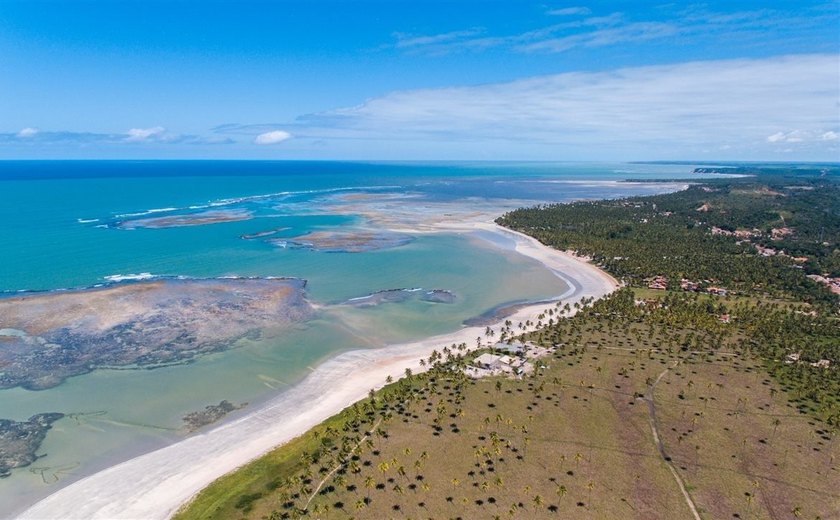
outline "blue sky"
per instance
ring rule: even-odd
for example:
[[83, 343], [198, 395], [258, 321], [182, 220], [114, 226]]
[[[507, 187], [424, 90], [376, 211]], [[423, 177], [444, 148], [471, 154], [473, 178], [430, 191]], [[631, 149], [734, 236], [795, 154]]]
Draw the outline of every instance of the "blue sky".
[[840, 1], [660, 3], [656, 2], [399, 1], [83, 1], [0, 0], [0, 158], [169, 158], [599, 160], [605, 159], [840, 160]]

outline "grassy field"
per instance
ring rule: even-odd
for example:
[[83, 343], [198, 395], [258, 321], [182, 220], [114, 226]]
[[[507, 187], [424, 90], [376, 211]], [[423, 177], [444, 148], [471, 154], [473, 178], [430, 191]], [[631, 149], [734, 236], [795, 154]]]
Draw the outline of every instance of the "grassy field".
[[[457, 349], [449, 352], [452, 361], [424, 374], [404, 379], [269, 455], [213, 484], [176, 517], [180, 519], [241, 518], [613, 518], [665, 519], [694, 518], [693, 508], [701, 518], [840, 518], [840, 474], [837, 461], [840, 448], [820, 422], [796, 410], [759, 362], [733, 348], [738, 334], [722, 335], [727, 339], [708, 348], [684, 347], [699, 332], [676, 325], [660, 326], [610, 319], [586, 312], [555, 327], [550, 341], [545, 334], [531, 337], [551, 343], [562, 338], [556, 353], [541, 360], [546, 366], [525, 379], [491, 378], [469, 381], [454, 368], [463, 361]], [[654, 442], [654, 427], [662, 445]]]

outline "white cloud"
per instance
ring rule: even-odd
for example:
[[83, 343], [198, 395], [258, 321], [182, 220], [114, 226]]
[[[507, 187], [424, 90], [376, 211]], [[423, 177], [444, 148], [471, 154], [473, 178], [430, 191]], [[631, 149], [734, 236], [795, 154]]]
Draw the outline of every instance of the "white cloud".
[[474, 52], [497, 49], [525, 52], [561, 53], [574, 48], [589, 48], [666, 39], [670, 39], [672, 44], [696, 44], [710, 38], [717, 40], [747, 40], [756, 45], [768, 43], [759, 37], [774, 35], [779, 42], [800, 39], [811, 31], [837, 24], [838, 17], [836, 9], [804, 8], [798, 11], [767, 8], [729, 12], [710, 11], [701, 4], [685, 7], [676, 2], [659, 6], [657, 18], [633, 19], [619, 12], [601, 16], [590, 16], [590, 8], [577, 6], [545, 10], [546, 14], [561, 17], [569, 17], [565, 21], [512, 34], [486, 34], [485, 30], [469, 29], [428, 36], [409, 36], [395, 32], [395, 47], [409, 52], [436, 55], [467, 51]]
[[[461, 142], [465, 149], [487, 149], [487, 143], [508, 143], [507, 148], [532, 151], [542, 146], [540, 153], [562, 157], [565, 151], [597, 157], [597, 149], [609, 149], [612, 153], [631, 152], [633, 157], [657, 157], [664, 153], [686, 156], [730, 145], [730, 152], [758, 158], [776, 150], [772, 143], [798, 143], [824, 155], [837, 146], [836, 133], [825, 129], [840, 128], [836, 107], [840, 104], [840, 94], [835, 87], [838, 55], [799, 55], [769, 58], [710, 61], [620, 69], [602, 72], [575, 72], [486, 85], [395, 92], [369, 100], [358, 106], [339, 109], [302, 118], [298, 134], [310, 137], [446, 143]], [[505, 146], [491, 151], [501, 153]]]
[[152, 128], [135, 128], [123, 133], [108, 133], [65, 130], [42, 131], [35, 128], [25, 128], [18, 132], [0, 132], [0, 144], [7, 143], [18, 143], [27, 140], [46, 146], [86, 145], [96, 143], [107, 145], [125, 145], [129, 143], [150, 143], [172, 145], [178, 144], [201, 145], [223, 145], [235, 143], [231, 138], [213, 135], [209, 136], [169, 133], [162, 127], [154, 127]]
[[33, 137], [39, 133], [39, 129], [31, 127], [27, 127], [22, 129], [16, 134], [18, 138], [29, 138]]
[[396, 48], [410, 48], [414, 47], [436, 45], [450, 42], [470, 37], [476, 36], [482, 32], [481, 29], [476, 28], [474, 29], [463, 30], [431, 35], [415, 36], [402, 33], [394, 33], [394, 37], [397, 39]]
[[532, 43], [518, 46], [517, 50], [528, 52], [538, 51], [561, 52], [578, 47], [591, 48], [607, 46], [616, 44], [643, 41], [674, 35], [680, 31], [679, 27], [670, 23], [656, 22], [637, 22], [615, 27], [604, 28], [563, 37], [546, 39]]
[[280, 130], [274, 130], [260, 134], [255, 138], [254, 143], [260, 145], [267, 145], [276, 144], [286, 140], [292, 137], [290, 133]]
[[157, 126], [158, 127], [146, 128], [133, 128], [128, 131], [124, 140], [128, 142], [140, 142], [158, 138], [162, 135], [165, 130], [163, 127]]
[[586, 7], [569, 7], [567, 8], [553, 9], [546, 12], [546, 14], [554, 16], [562, 16], [583, 15], [587, 15], [591, 13], [590, 9]]
[[832, 141], [840, 139], [840, 134], [833, 131], [821, 131], [817, 130], [813, 131], [794, 130], [786, 132], [777, 132], [767, 137], [767, 141], [771, 143], [797, 143], [823, 141]]

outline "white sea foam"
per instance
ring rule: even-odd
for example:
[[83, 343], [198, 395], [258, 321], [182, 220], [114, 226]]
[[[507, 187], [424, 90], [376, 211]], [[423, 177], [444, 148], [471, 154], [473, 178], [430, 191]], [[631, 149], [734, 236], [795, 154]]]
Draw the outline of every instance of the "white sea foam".
[[299, 195], [340, 192], [347, 191], [360, 191], [371, 190], [394, 189], [401, 189], [405, 186], [393, 185], [386, 185], [384, 186], [355, 186], [319, 189], [292, 191], [286, 191], [257, 195], [223, 199], [211, 202], [210, 205], [227, 205], [275, 198], [280, 197], [287, 197], [293, 195]]
[[89, 219], [78, 218], [77, 221], [79, 223], [83, 224], [88, 223], [99, 222], [99, 218]]
[[156, 208], [135, 212], [117, 214], [113, 216], [120, 219], [140, 217], [158, 213], [191, 210], [198, 210], [238, 204], [291, 196], [294, 195], [301, 195], [350, 191], [380, 190], [391, 189], [402, 189], [406, 187], [398, 185], [385, 185], [383, 186], [354, 186], [294, 191], [286, 191], [240, 197], [220, 199], [207, 202], [206, 204], [199, 204], [182, 207], [176, 207]]
[[152, 279], [159, 276], [151, 273], [145, 272], [134, 274], [118, 274], [102, 277], [106, 280], [111, 282], [132, 281], [136, 281]]
[[148, 215], [158, 213], [170, 212], [178, 210], [182, 208], [170, 207], [165, 208], [155, 208], [147, 210], [140, 212], [119, 214], [115, 215], [117, 218], [121, 218], [136, 217]]

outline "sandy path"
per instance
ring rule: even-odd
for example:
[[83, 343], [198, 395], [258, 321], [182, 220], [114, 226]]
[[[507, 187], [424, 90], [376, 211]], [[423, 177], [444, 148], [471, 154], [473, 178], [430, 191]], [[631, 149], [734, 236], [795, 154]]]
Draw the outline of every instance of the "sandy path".
[[[420, 359], [428, 357], [433, 350], [456, 343], [475, 344], [476, 337], [485, 335], [485, 327], [466, 327], [455, 332], [405, 344], [394, 345], [379, 349], [346, 352], [321, 364], [304, 380], [251, 413], [206, 432], [108, 468], [63, 488], [33, 506], [18, 517], [29, 519], [167, 519], [181, 505], [214, 480], [308, 430], [353, 403], [365, 397], [370, 389], [383, 386], [388, 375], [399, 379], [407, 367], [416, 372], [421, 371]], [[551, 249], [524, 235], [487, 223], [439, 226], [449, 231], [465, 231], [480, 230], [503, 234], [515, 241], [517, 252], [541, 262], [568, 283], [570, 288], [562, 297], [564, 301], [573, 302], [585, 297], [601, 297], [617, 288], [616, 281], [592, 265], [570, 255]], [[520, 309], [510, 320], [514, 322], [536, 321], [536, 316], [545, 310], [545, 304]], [[501, 323], [492, 328], [499, 334]]]

